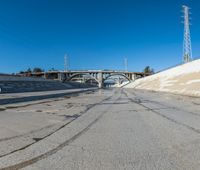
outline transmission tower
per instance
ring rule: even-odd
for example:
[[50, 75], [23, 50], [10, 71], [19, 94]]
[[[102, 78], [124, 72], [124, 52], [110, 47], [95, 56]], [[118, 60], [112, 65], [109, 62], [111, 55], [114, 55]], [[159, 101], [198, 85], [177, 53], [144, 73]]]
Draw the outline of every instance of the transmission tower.
[[128, 59], [126, 58], [124, 58], [124, 64], [125, 70], [127, 73], [128, 69]]
[[67, 71], [68, 69], [67, 56], [67, 54], [65, 54], [64, 59], [64, 71]]
[[183, 15], [184, 21], [184, 35], [183, 50], [183, 61], [186, 63], [192, 60], [192, 48], [191, 43], [190, 28], [190, 16], [189, 18], [190, 12], [190, 8], [187, 6], [183, 5], [182, 8], [183, 6], [183, 11], [184, 17]]

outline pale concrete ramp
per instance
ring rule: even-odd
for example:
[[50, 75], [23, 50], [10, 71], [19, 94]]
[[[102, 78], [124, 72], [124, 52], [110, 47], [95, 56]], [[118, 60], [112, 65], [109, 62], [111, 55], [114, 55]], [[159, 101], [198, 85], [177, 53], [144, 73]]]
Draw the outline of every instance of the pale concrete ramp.
[[142, 78], [125, 86], [125, 88], [129, 88], [142, 89], [156, 91], [168, 92], [173, 93], [184, 95], [196, 96], [200, 96], [200, 59], [175, 67], [171, 68], [148, 77]]

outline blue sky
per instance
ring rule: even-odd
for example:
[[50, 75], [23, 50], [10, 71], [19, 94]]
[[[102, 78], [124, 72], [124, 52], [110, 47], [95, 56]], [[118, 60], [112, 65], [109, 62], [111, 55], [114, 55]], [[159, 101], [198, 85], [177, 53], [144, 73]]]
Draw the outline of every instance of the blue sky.
[[124, 70], [124, 58], [128, 58], [128, 71], [142, 71], [145, 66], [149, 65], [157, 71], [182, 62], [182, 56], [183, 26], [181, 23], [181, 4], [189, 5], [192, 9], [192, 25], [191, 30], [193, 53], [193, 57], [200, 57], [200, 2], [192, 0], [27, 0], [0, 0], [0, 72], [9, 73], [17, 72], [21, 70], [26, 70], [27, 68], [40, 67], [46, 70], [53, 68], [63, 70], [64, 56], [67, 52], [70, 62], [70, 69], [109, 69]]

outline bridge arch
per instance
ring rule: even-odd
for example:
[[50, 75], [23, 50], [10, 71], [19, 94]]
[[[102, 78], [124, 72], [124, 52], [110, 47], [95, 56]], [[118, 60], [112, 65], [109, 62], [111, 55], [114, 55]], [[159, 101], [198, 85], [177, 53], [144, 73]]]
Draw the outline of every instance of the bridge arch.
[[114, 76], [121, 76], [125, 78], [130, 82], [131, 80], [129, 77], [122, 73], [115, 73], [111, 74], [106, 77], [105, 77], [104, 81], [105, 81], [111, 77]]
[[90, 77], [90, 79], [96, 80], [95, 81], [99, 84], [100, 83], [98, 79], [97, 79], [93, 76], [88, 73], [76, 73], [72, 75], [64, 80], [63, 82], [65, 82], [69, 81], [78, 76], [83, 75]]

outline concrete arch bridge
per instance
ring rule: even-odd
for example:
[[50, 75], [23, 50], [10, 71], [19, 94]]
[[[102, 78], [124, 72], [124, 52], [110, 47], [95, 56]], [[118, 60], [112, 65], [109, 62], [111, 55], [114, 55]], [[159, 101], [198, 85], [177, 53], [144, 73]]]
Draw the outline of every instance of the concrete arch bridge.
[[104, 82], [107, 80], [112, 78], [113, 80], [117, 81], [117, 80], [116, 76], [124, 77], [119, 79], [118, 78], [119, 82], [118, 82], [119, 84], [124, 81], [121, 81], [125, 79], [128, 81], [133, 81], [140, 78], [150, 75], [151, 74], [140, 72], [135, 72], [117, 71], [113, 71], [107, 70], [109, 71], [101, 70], [87, 70], [85, 71], [53, 71], [38, 73], [33, 73], [29, 76], [39, 77], [43, 77], [47, 79], [49, 79], [58, 80], [63, 82], [72, 81], [79, 81], [83, 82], [94, 81], [98, 84], [99, 88], [101, 88], [104, 86]]

